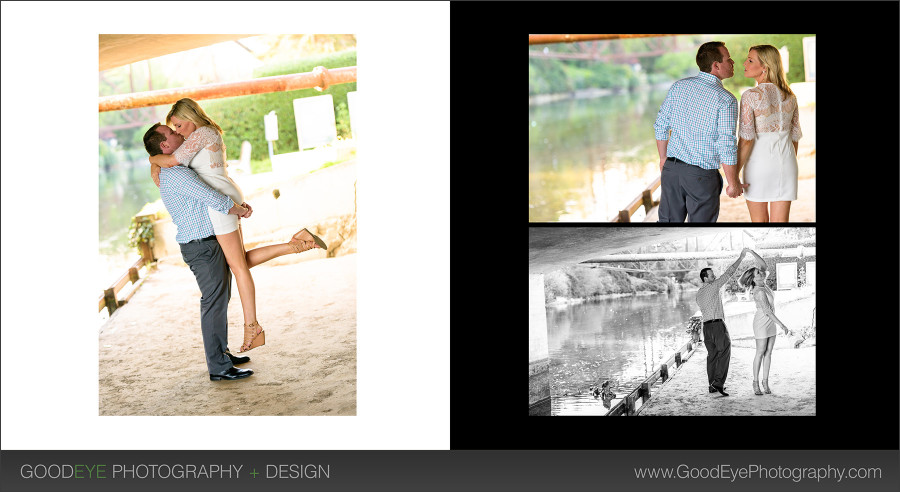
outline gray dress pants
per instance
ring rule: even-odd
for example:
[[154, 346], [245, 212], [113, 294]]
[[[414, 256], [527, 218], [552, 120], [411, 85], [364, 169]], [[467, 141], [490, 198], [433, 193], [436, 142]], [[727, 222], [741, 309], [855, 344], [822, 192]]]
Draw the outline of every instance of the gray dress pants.
[[723, 321], [715, 321], [703, 324], [703, 333], [704, 343], [707, 350], [707, 371], [709, 384], [720, 388], [724, 387], [730, 364], [730, 353], [731, 343], [727, 328]]
[[230, 298], [231, 274], [219, 243], [215, 239], [207, 241], [180, 244], [182, 256], [194, 274], [201, 292], [200, 312], [201, 316], [201, 329], [207, 364], [210, 374], [220, 374], [234, 366], [225, 353], [228, 349], [227, 344], [227, 309]]
[[718, 170], [708, 170], [689, 164], [667, 160], [664, 165], [661, 175], [661, 196], [658, 211], [658, 222], [685, 222], [685, 217], [689, 218], [688, 222], [716, 222], [720, 208], [720, 196], [723, 186], [723, 180]]

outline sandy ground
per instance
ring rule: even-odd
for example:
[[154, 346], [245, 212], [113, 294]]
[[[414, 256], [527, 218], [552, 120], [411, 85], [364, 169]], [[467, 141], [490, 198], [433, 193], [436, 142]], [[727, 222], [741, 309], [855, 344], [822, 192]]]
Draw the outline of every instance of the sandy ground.
[[778, 336], [772, 358], [768, 384], [773, 394], [755, 395], [752, 386], [752, 364], [756, 345], [752, 338], [732, 339], [731, 361], [725, 387], [728, 397], [708, 392], [708, 381], [706, 373], [706, 350], [702, 341], [695, 350], [688, 361], [681, 366], [673, 377], [664, 384], [640, 410], [638, 415], [815, 415], [816, 399], [815, 346], [797, 349], [791, 348], [792, 339], [786, 336]]
[[[101, 328], [99, 338], [99, 415], [356, 415], [356, 254], [343, 256], [284, 264], [263, 264], [252, 269], [256, 290], [258, 319], [266, 332], [266, 344], [246, 353], [252, 360], [238, 367], [253, 369], [255, 374], [241, 381], [209, 381], [200, 331], [200, 291], [188, 267], [161, 261], [158, 270], [149, 275], [130, 301], [116, 312]], [[243, 318], [237, 286], [233, 283], [228, 313], [229, 327], [229, 348], [236, 354], [242, 342]]]

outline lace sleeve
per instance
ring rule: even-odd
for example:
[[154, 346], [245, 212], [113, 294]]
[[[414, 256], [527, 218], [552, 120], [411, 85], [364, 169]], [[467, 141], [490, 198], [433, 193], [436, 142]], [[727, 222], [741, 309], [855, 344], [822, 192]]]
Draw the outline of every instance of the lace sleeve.
[[794, 111], [791, 122], [791, 135], [792, 141], [797, 142], [802, 138], [802, 132], [799, 123], [799, 108], [796, 102], [796, 98], [795, 97]]
[[178, 163], [182, 165], [187, 166], [196, 154], [202, 149], [206, 147], [217, 143], [217, 133], [211, 128], [205, 126], [196, 129], [173, 154]]
[[741, 139], [748, 140], [755, 140], [756, 136], [755, 119], [754, 109], [758, 96], [754, 91], [749, 90], [744, 92], [741, 99], [739, 135]]

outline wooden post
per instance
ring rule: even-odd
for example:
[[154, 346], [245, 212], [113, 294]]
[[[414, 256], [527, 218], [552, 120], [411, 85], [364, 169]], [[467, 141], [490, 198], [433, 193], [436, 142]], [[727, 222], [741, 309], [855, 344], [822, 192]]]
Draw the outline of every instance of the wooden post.
[[104, 295], [106, 306], [109, 312], [110, 317], [118, 307], [118, 303], [116, 297], [115, 292], [113, 287], [105, 290]]
[[144, 265], [148, 265], [153, 262], [153, 258], [152, 251], [148, 242], [142, 242], [141, 245], [141, 256], [144, 261]]
[[642, 201], [646, 212], [649, 213], [653, 207], [652, 194], [651, 190], [645, 189], [642, 194]]
[[625, 416], [633, 416], [635, 411], [635, 402], [633, 393], [626, 396], [625, 401]]
[[680, 366], [682, 363], [681, 352], [676, 352], [675, 357], [676, 367], [680, 367]]
[[687, 352], [691, 352], [693, 350], [692, 343], [689, 341], [687, 344]]
[[662, 379], [663, 383], [664, 382], [668, 379], [668, 371], [667, 364], [663, 363], [660, 367], [660, 375]]
[[139, 281], [139, 275], [138, 271], [135, 267], [131, 267], [129, 270], [129, 280], [133, 283], [135, 283]]
[[627, 210], [620, 210], [619, 213], [618, 221], [621, 222], [626, 222], [624, 223], [630, 222], [630, 215]]
[[648, 383], [644, 381], [641, 385], [641, 394], [642, 400], [645, 404], [650, 398], [650, 388]]

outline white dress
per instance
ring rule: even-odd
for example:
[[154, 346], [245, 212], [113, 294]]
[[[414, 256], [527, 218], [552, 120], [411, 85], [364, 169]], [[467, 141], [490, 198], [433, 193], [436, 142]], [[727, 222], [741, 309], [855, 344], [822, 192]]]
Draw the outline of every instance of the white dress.
[[[244, 201], [242, 192], [235, 182], [226, 173], [226, 155], [224, 142], [216, 130], [206, 125], [195, 129], [178, 149], [173, 154], [179, 164], [189, 167], [195, 171], [204, 182], [214, 189], [230, 197], [239, 206]], [[224, 214], [209, 207], [209, 216], [216, 235], [223, 235], [237, 230], [239, 217], [232, 214]]]
[[741, 112], [739, 135], [742, 139], [755, 141], [748, 160], [744, 167], [744, 183], [750, 185], [743, 194], [747, 200], [757, 202], [790, 201], [797, 199], [798, 179], [798, 166], [792, 142], [798, 141], [802, 136], [799, 124], [799, 116], [796, 97], [792, 95], [784, 101], [782, 93], [775, 84], [764, 83], [744, 92], [741, 98]]

